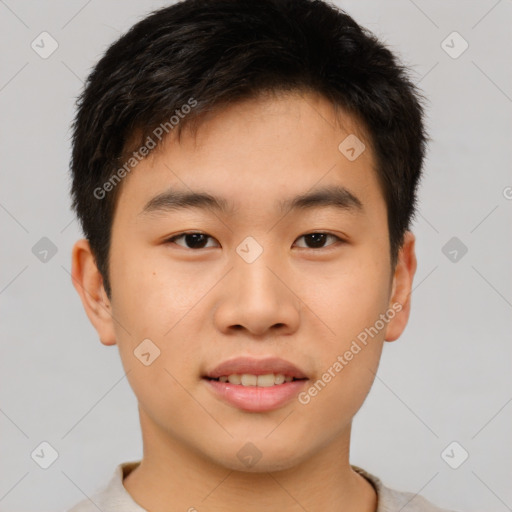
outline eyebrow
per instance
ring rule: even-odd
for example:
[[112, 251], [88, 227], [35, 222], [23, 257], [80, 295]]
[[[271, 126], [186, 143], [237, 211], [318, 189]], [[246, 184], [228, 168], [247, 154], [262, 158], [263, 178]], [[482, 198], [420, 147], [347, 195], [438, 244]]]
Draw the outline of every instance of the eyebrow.
[[[170, 189], [149, 200], [138, 215], [162, 214], [187, 209], [198, 209], [226, 214], [233, 214], [235, 208], [224, 198], [216, 197], [206, 192], [192, 191], [182, 191]], [[360, 199], [343, 186], [324, 186], [294, 197], [277, 202], [277, 207], [281, 212], [288, 211], [306, 210], [324, 207], [332, 207], [350, 212], [360, 213], [365, 210]]]

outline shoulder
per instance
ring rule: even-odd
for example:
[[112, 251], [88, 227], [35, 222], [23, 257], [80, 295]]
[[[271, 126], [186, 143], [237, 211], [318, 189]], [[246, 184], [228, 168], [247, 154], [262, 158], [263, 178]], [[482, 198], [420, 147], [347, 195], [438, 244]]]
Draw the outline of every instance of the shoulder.
[[90, 496], [83, 499], [65, 512], [98, 512], [99, 509], [103, 512], [147, 512], [137, 504], [131, 497], [123, 486], [123, 479], [130, 471], [140, 463], [140, 461], [132, 461], [119, 464], [115, 469], [110, 481], [98, 491]]
[[419, 494], [392, 489], [384, 485], [380, 479], [361, 468], [352, 465], [352, 468], [367, 479], [375, 487], [378, 497], [377, 512], [457, 512], [452, 510], [441, 508], [429, 501]]

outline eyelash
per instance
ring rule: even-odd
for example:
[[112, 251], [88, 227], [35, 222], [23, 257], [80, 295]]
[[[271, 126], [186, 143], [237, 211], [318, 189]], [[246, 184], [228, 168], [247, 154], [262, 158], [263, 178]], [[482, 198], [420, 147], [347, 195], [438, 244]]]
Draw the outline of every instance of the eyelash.
[[[213, 239], [213, 237], [205, 233], [192, 231], [193, 232], [184, 232], [174, 236], [164, 241], [164, 243], [171, 243], [175, 244], [175, 240], [185, 237], [187, 235], [192, 235], [196, 234], [199, 235], [203, 235], [210, 239]], [[335, 238], [337, 242], [341, 243], [345, 243], [345, 240], [336, 235], [332, 233], [319, 231], [314, 231], [300, 236], [299, 238], [314, 234], [326, 235]], [[302, 247], [300, 248], [303, 249], [316, 250], [327, 249], [338, 244], [334, 243], [326, 246], [318, 248]], [[184, 247], [180, 245], [181, 247], [195, 251], [198, 251], [205, 248], [193, 249], [195, 248]]]

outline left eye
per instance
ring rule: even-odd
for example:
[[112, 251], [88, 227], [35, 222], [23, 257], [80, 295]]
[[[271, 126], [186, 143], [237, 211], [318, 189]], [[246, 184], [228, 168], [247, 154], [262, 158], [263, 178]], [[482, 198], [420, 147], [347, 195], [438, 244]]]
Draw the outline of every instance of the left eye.
[[[185, 247], [191, 249], [201, 249], [207, 247], [207, 240], [209, 239], [214, 240], [214, 238], [203, 233], [184, 233], [172, 237], [165, 242], [170, 243], [176, 243], [177, 240], [184, 239], [186, 244]], [[334, 242], [338, 241], [342, 242], [343, 240], [337, 236], [329, 233], [315, 232], [300, 236], [297, 240], [304, 238], [309, 245], [298, 247], [314, 249], [323, 248], [326, 241], [329, 237], [334, 240]], [[183, 246], [183, 245], [177, 242], [177, 245]]]
[[[343, 240], [335, 235], [328, 233], [317, 232], [313, 233], [307, 234], [298, 238], [303, 238], [313, 245], [313, 247], [305, 247], [308, 248], [313, 248], [311, 249], [319, 248], [323, 248], [326, 238], [330, 237], [336, 241], [341, 241]], [[328, 245], [333, 245], [332, 243]]]

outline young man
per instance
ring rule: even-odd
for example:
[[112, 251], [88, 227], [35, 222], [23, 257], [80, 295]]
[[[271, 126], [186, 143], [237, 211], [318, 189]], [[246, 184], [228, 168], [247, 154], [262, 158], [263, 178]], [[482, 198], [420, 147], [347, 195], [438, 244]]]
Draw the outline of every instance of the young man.
[[427, 138], [423, 126], [420, 96], [393, 55], [372, 35], [342, 11], [319, 0], [186, 0], [149, 15], [111, 46], [90, 75], [79, 102], [74, 127], [72, 166], [72, 202], [87, 237], [75, 243], [72, 256], [72, 280], [103, 345], [117, 345], [127, 377], [138, 400], [144, 451], [143, 460], [121, 463], [104, 489], [74, 507], [72, 512], [257, 511], [349, 511], [356, 512], [441, 511], [421, 496], [389, 489], [375, 476], [349, 463], [351, 423], [373, 384], [384, 342], [398, 339], [407, 324], [415, 266], [414, 236], [410, 231]]

